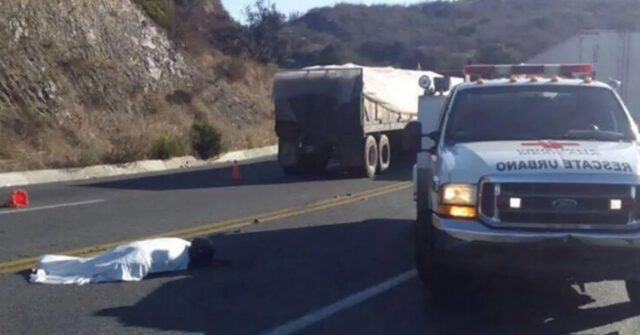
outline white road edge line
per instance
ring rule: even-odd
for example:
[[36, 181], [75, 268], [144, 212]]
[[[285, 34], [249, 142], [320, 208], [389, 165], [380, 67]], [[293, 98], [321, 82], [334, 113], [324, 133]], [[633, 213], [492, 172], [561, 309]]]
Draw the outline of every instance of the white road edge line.
[[77, 202], [65, 203], [35, 207], [5, 210], [0, 211], [0, 215], [12, 214], [16, 214], [26, 212], [43, 210], [60, 208], [77, 206], [86, 205], [105, 202], [105, 199], [96, 199], [92, 200]]
[[338, 301], [307, 314], [297, 319], [288, 322], [269, 331], [262, 333], [264, 335], [287, 335], [292, 334], [310, 326], [339, 312], [354, 306], [383, 293], [412, 279], [417, 276], [417, 271], [413, 269], [349, 296]]

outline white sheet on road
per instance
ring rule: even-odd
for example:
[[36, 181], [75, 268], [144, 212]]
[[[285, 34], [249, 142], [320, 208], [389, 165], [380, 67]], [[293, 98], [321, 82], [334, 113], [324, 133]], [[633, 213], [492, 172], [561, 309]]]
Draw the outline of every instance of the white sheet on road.
[[74, 284], [81, 285], [91, 283], [126, 281], [139, 281], [149, 274], [173, 271], [178, 271], [187, 269], [189, 262], [189, 250], [190, 242], [177, 238], [161, 238], [135, 242], [119, 246], [92, 257], [82, 258], [59, 255], [44, 255], [37, 264], [34, 272], [30, 277], [31, 283], [50, 284]]

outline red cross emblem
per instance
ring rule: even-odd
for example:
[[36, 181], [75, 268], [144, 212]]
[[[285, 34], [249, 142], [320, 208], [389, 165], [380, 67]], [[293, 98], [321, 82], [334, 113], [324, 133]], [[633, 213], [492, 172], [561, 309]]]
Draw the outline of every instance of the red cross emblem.
[[540, 146], [545, 149], [562, 149], [566, 146], [579, 146], [579, 143], [573, 142], [559, 142], [551, 140], [541, 140], [536, 142], [532, 142], [522, 143], [523, 146]]

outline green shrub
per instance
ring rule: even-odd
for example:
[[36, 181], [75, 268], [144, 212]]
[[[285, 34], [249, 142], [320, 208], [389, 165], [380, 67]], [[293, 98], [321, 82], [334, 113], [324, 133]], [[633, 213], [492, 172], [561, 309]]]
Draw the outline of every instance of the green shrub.
[[167, 30], [171, 31], [173, 28], [174, 19], [175, 5], [173, 0], [134, 0], [154, 22]]
[[193, 150], [200, 158], [207, 159], [216, 155], [219, 154], [222, 148], [221, 143], [221, 134], [215, 127], [205, 122], [197, 121], [193, 123], [191, 130], [191, 142]]
[[357, 56], [353, 50], [349, 46], [342, 42], [333, 42], [328, 45], [319, 53], [318, 64], [323, 65], [340, 64], [344, 64], [350, 62], [357, 62]]
[[108, 153], [108, 147], [102, 143], [95, 143], [91, 142], [81, 147], [77, 160], [77, 165], [82, 166], [88, 166], [93, 165], [100, 164]]
[[170, 103], [177, 105], [183, 105], [191, 103], [193, 96], [191, 93], [183, 89], [175, 89], [174, 92], [165, 96], [165, 100]]
[[150, 156], [154, 159], [167, 159], [173, 157], [178, 156], [184, 153], [183, 147], [179, 140], [172, 136], [166, 136], [162, 135], [154, 138], [152, 142]]
[[124, 133], [118, 135], [111, 139], [111, 149], [102, 157], [105, 164], [118, 164], [131, 162], [145, 158], [149, 151], [149, 141], [145, 134], [124, 132]]

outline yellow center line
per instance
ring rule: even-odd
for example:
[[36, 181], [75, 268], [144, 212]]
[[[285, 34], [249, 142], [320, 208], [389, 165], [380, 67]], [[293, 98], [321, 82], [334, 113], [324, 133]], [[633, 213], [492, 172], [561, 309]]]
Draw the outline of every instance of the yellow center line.
[[[369, 198], [399, 191], [410, 187], [411, 182], [400, 182], [342, 197], [335, 197], [308, 204], [252, 215], [234, 219], [223, 220], [188, 228], [170, 231], [146, 236], [131, 240], [125, 240], [60, 252], [60, 254], [77, 257], [87, 257], [114, 247], [134, 241], [163, 237], [176, 237], [187, 239], [199, 236], [213, 234], [237, 229], [257, 223], [264, 223], [344, 205], [365, 200]], [[0, 274], [8, 274], [30, 269], [34, 266], [41, 256], [37, 256], [4, 261], [0, 261]]]

